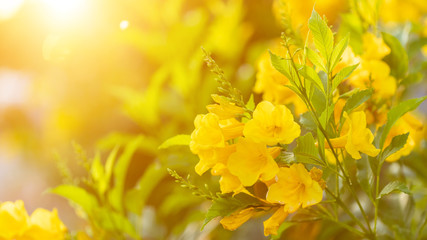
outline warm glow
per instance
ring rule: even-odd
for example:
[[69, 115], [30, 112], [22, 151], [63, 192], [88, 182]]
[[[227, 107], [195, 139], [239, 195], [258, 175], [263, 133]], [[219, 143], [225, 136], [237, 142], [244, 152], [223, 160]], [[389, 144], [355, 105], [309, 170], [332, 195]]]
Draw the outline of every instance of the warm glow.
[[87, 0], [41, 0], [46, 7], [47, 13], [51, 17], [48, 19], [57, 24], [66, 24], [70, 23], [74, 19], [80, 19], [87, 8], [88, 4]]
[[125, 30], [127, 27], [128, 29], [129, 24], [130, 23], [126, 20], [124, 20], [120, 22], [120, 29]]
[[3, 20], [8, 19], [14, 16], [14, 14], [18, 11], [22, 4], [23, 4], [24, 0], [0, 0], [0, 20]]

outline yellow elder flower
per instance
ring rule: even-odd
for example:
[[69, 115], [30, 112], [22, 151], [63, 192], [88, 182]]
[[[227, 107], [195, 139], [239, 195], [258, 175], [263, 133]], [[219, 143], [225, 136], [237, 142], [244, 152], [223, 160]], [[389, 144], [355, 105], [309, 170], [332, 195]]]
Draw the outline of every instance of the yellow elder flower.
[[292, 213], [298, 210], [300, 207], [305, 208], [318, 203], [322, 200], [323, 194], [322, 188], [318, 181], [320, 181], [319, 176], [319, 172], [321, 178], [321, 171], [314, 170], [314, 174], [310, 174], [306, 169], [303, 164], [297, 163], [299, 164], [294, 164], [289, 167], [280, 168], [276, 178], [276, 182], [269, 187], [267, 194], [267, 201], [275, 203], [279, 203], [284, 205], [283, 211], [287, 213]]
[[[361, 157], [360, 152], [364, 153], [370, 156], [375, 156], [381, 151], [375, 147], [372, 143], [374, 139], [373, 135], [369, 128], [366, 127], [366, 114], [362, 111], [358, 111], [350, 114], [344, 113], [346, 120], [343, 127], [341, 132], [341, 136], [330, 140], [334, 148], [343, 148], [355, 159], [360, 159]], [[326, 142], [325, 146], [329, 149], [329, 145]]]
[[269, 145], [274, 145], [278, 143], [289, 144], [301, 134], [300, 126], [296, 123], [290, 110], [285, 105], [279, 105], [275, 106], [271, 103], [267, 101], [259, 103], [253, 113], [253, 119], [249, 120], [244, 127], [243, 134], [248, 138], [256, 142], [263, 143]]
[[404, 22], [409, 21], [416, 22], [420, 21], [420, 18], [427, 13], [427, 1], [423, 0], [407, 0], [403, 1], [399, 0], [382, 0], [381, 10], [379, 13], [383, 21], [388, 22]]
[[[273, 67], [271, 61], [270, 56], [267, 51], [258, 59], [258, 67], [256, 77], [256, 82], [253, 91], [256, 93], [263, 94], [263, 100], [267, 100], [276, 104], [294, 104], [296, 114], [300, 114], [306, 112], [307, 110], [306, 106], [296, 93], [291, 90], [285, 86], [290, 84], [289, 80], [279, 72]], [[279, 41], [273, 48], [279, 48], [280, 46]]]
[[391, 162], [399, 160], [401, 157], [409, 155], [415, 147], [417, 142], [419, 142], [423, 131], [423, 126], [422, 122], [418, 120], [415, 116], [410, 113], [407, 113], [395, 123], [387, 137], [384, 146], [385, 149], [391, 142], [393, 137], [410, 132], [406, 143], [403, 148], [389, 156], [386, 160], [387, 161]]
[[10, 239], [18, 237], [22, 235], [29, 225], [29, 218], [25, 209], [23, 201], [19, 200], [13, 202], [3, 202], [0, 206], [0, 239]]
[[212, 113], [216, 114], [220, 120], [233, 118], [244, 113], [244, 111], [242, 108], [237, 106], [233, 103], [229, 102], [226, 98], [216, 94], [212, 94], [212, 99], [218, 104], [214, 104], [208, 105], [206, 107], [209, 112]]
[[380, 60], [382, 59], [391, 52], [390, 48], [386, 45], [381, 37], [376, 37], [373, 33], [367, 32], [362, 36], [363, 42], [363, 51], [362, 58], [366, 60]]
[[224, 217], [220, 222], [225, 229], [233, 231], [239, 227], [253, 216], [256, 214], [256, 210], [254, 208], [250, 207], [233, 213], [229, 216]]
[[241, 182], [244, 186], [252, 186], [259, 178], [263, 181], [267, 181], [273, 178], [277, 173], [279, 169], [277, 164], [274, 159], [272, 155], [273, 153], [277, 152], [277, 148], [268, 148], [263, 144], [254, 142], [247, 138], [239, 138], [238, 142], [236, 145], [236, 152], [230, 155], [228, 160], [227, 167], [232, 175], [236, 176]]
[[51, 212], [45, 209], [40, 208], [35, 210], [32, 214], [30, 218], [31, 223], [29, 228], [24, 235], [24, 239], [33, 240], [45, 239], [54, 240], [61, 240], [65, 239], [65, 236], [67, 229], [58, 216], [56, 208]]
[[263, 223], [264, 225], [264, 235], [267, 236], [272, 234], [273, 235], [277, 235], [278, 228], [279, 228], [281, 224], [285, 221], [286, 218], [289, 214], [285, 211], [283, 206], [282, 206], [268, 219]]
[[194, 154], [198, 154], [200, 160], [198, 164], [196, 165], [195, 170], [197, 174], [201, 175], [209, 169], [222, 162], [224, 163], [226, 158], [234, 151], [233, 147], [228, 145], [225, 141], [241, 136], [244, 124], [237, 121], [238, 120], [232, 119], [224, 120], [220, 121], [218, 115], [211, 113], [203, 115], [198, 115], [195, 120], [195, 129], [191, 135], [190, 149]]

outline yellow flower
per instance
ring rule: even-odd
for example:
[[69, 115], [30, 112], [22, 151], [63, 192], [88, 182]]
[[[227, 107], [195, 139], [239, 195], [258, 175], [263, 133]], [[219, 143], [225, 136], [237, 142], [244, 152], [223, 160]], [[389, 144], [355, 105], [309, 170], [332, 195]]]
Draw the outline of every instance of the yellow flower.
[[244, 186], [251, 186], [259, 179], [266, 181], [271, 179], [275, 176], [279, 169], [277, 164], [274, 160], [272, 154], [277, 152], [277, 148], [268, 148], [263, 144], [254, 142], [249, 139], [245, 138], [239, 138], [238, 142], [236, 145], [236, 152], [230, 155], [228, 160], [227, 167], [231, 173], [239, 179]]
[[403, 1], [399, 0], [386, 0], [382, 1], [381, 10], [379, 13], [382, 19], [386, 22], [407, 22], [405, 21], [419, 22], [421, 17], [427, 12], [427, 1], [421, 0], [407, 0]]
[[280, 207], [270, 218], [265, 221], [264, 222], [264, 235], [267, 236], [272, 234], [273, 235], [277, 235], [278, 228], [279, 228], [281, 224], [285, 221], [286, 217], [290, 214], [284, 210], [284, 207]]
[[[350, 117], [347, 113], [343, 113], [346, 120], [343, 127], [341, 131], [341, 136], [337, 138], [330, 140], [334, 148], [345, 148], [348, 153], [355, 159], [360, 159], [361, 157], [360, 152], [364, 153], [370, 156], [375, 156], [381, 151], [375, 147], [372, 143], [374, 137], [371, 131], [366, 126], [366, 114], [362, 111], [358, 111], [350, 114]], [[325, 143], [326, 148], [329, 148], [329, 144]]]
[[350, 85], [356, 88], [365, 89], [371, 86], [374, 90], [374, 98], [379, 99], [387, 98], [391, 97], [395, 94], [397, 86], [396, 79], [390, 75], [390, 68], [385, 62], [378, 60], [363, 60], [361, 64], [350, 77], [349, 80]]
[[225, 97], [214, 94], [212, 95], [211, 95], [213, 100], [219, 104], [215, 104], [207, 105], [206, 107], [209, 112], [212, 113], [216, 114], [221, 120], [226, 119], [235, 118], [235, 117], [244, 113], [244, 110], [240, 107], [236, 106], [235, 104], [228, 101]]
[[191, 137], [190, 148], [193, 153], [198, 154], [199, 150], [203, 150], [210, 149], [214, 147], [225, 147], [225, 138], [220, 127], [219, 123], [219, 119], [217, 115], [212, 113], [203, 115], [201, 114], [196, 116], [194, 123], [196, 129], [192, 132]]
[[276, 182], [269, 187], [267, 195], [267, 201], [275, 203], [279, 203], [284, 205], [284, 211], [287, 213], [292, 213], [298, 210], [300, 207], [305, 208], [318, 203], [322, 200], [323, 194], [322, 188], [318, 181], [320, 181], [319, 172], [321, 177], [321, 171], [314, 170], [316, 173], [311, 174], [307, 171], [303, 164], [297, 163], [299, 164], [294, 164], [289, 167], [280, 168], [276, 178]]
[[57, 214], [57, 210], [55, 209], [51, 212], [47, 210], [39, 208], [35, 210], [32, 214], [30, 218], [31, 223], [29, 229], [25, 232], [24, 239], [35, 240], [43, 239], [56, 240], [61, 240], [65, 239], [65, 236], [67, 229], [59, 218]]
[[386, 45], [381, 37], [378, 37], [373, 34], [369, 32], [367, 32], [362, 36], [363, 42], [363, 53], [362, 58], [366, 60], [380, 60], [382, 59], [391, 52], [390, 48]]
[[[256, 77], [256, 82], [253, 91], [257, 93], [263, 94], [263, 100], [267, 100], [276, 104], [293, 104], [295, 108], [295, 113], [298, 114], [304, 113], [308, 110], [302, 100], [291, 90], [285, 86], [290, 84], [289, 80], [279, 72], [273, 67], [268, 52], [265, 52], [258, 61], [258, 67]], [[279, 40], [272, 48], [280, 48]]]
[[399, 160], [401, 157], [409, 155], [415, 147], [417, 142], [420, 142], [423, 129], [423, 125], [421, 121], [417, 120], [415, 116], [410, 113], [407, 113], [395, 123], [385, 141], [384, 148], [386, 148], [391, 142], [393, 137], [410, 132], [406, 143], [403, 148], [389, 156], [386, 160], [387, 161], [391, 162]]
[[220, 222], [225, 229], [233, 231], [239, 227], [253, 216], [257, 213], [256, 212], [254, 208], [250, 207], [242, 210], [237, 211], [233, 213], [229, 216], [224, 217]]
[[290, 110], [283, 105], [274, 106], [273, 104], [267, 101], [259, 103], [253, 113], [253, 119], [247, 122], [244, 128], [243, 132], [246, 137], [256, 142], [263, 143], [269, 145], [274, 145], [278, 143], [289, 144], [301, 134], [300, 126], [296, 123]]
[[220, 163], [224, 163], [228, 157], [235, 149], [233, 146], [229, 146], [226, 141], [241, 136], [243, 131], [244, 124], [234, 119], [229, 119], [220, 121], [218, 115], [211, 113], [203, 115], [198, 115], [195, 120], [195, 129], [191, 135], [190, 149], [194, 154], [198, 154], [200, 160], [198, 164], [196, 165], [195, 170], [197, 174], [201, 175], [209, 169]]
[[23, 201], [19, 200], [13, 202], [3, 202], [0, 206], [0, 239], [10, 239], [21, 236], [28, 227], [29, 222], [29, 218], [25, 209]]

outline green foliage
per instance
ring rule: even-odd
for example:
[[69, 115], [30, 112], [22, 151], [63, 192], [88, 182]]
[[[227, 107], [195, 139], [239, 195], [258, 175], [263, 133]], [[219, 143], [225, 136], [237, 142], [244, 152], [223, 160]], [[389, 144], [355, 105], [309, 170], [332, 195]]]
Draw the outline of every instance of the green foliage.
[[178, 135], [168, 139], [161, 144], [158, 148], [161, 149], [165, 149], [174, 146], [188, 146], [191, 140], [191, 139], [190, 135], [187, 135], [181, 134], [179, 135]]
[[356, 65], [353, 65], [345, 67], [334, 76], [332, 84], [332, 90], [335, 90], [338, 86], [338, 85], [349, 77], [353, 71], [357, 68], [359, 64], [354, 64]]
[[377, 198], [379, 199], [383, 197], [385, 195], [387, 195], [393, 192], [402, 192], [407, 194], [411, 194], [411, 193], [408, 187], [403, 183], [399, 181], [394, 181], [389, 183], [381, 190], [381, 191], [378, 197]]
[[390, 110], [387, 115], [387, 121], [385, 126], [383, 127], [379, 144], [380, 148], [382, 148], [384, 144], [386, 138], [393, 125], [394, 125], [396, 121], [406, 113], [411, 111], [415, 109], [426, 99], [427, 99], [427, 95], [426, 97], [424, 97], [413, 99], [408, 100], [401, 102]]
[[395, 77], [397, 79], [402, 79], [407, 75], [408, 67], [408, 56], [404, 48], [398, 39], [392, 35], [384, 32], [383, 31], [382, 35], [384, 42], [390, 47], [391, 51], [391, 53], [384, 58], [384, 61], [390, 66], [391, 70], [391, 75]]
[[118, 211], [123, 212], [123, 198], [125, 182], [127, 170], [131, 160], [134, 153], [142, 142], [142, 137], [137, 137], [126, 146], [123, 153], [120, 156], [115, 165], [114, 170], [114, 185], [111, 191], [108, 196], [108, 198], [112, 206]]
[[383, 161], [389, 157], [389, 156], [403, 148], [407, 141], [409, 135], [409, 131], [408, 133], [400, 135], [394, 136], [390, 144], [384, 150], [381, 157], [381, 161]]
[[92, 213], [94, 209], [97, 209], [99, 205], [98, 201], [97, 201], [96, 197], [89, 193], [84, 189], [83, 188], [72, 185], [61, 185], [49, 190], [49, 192], [59, 195], [67, 199], [76, 204], [80, 207], [87, 213]]
[[[313, 8], [312, 14], [309, 20], [309, 28], [313, 36], [314, 42], [316, 47], [319, 51], [323, 58], [329, 63], [333, 49], [334, 43], [334, 39], [333, 34], [331, 30], [328, 26], [326, 21], [320, 17], [320, 16]], [[327, 69], [329, 73], [330, 66], [327, 66], [326, 71]]]
[[227, 195], [219, 197], [213, 199], [212, 204], [207, 213], [203, 224], [202, 228], [213, 219], [217, 217], [223, 217], [231, 215], [233, 212], [247, 208], [249, 206], [254, 207], [258, 206], [262, 206], [262, 202], [255, 198], [251, 196], [244, 193], [240, 193], [235, 196]]
[[327, 71], [322, 59], [321, 58], [318, 53], [317, 53], [313, 50], [309, 48], [306, 48], [306, 51], [307, 57], [310, 61], [311, 62], [318, 68], [322, 71], [327, 72]]
[[299, 72], [303, 77], [311, 82], [323, 93], [325, 93], [325, 90], [322, 82], [320, 78], [316, 72], [312, 67], [308, 66], [304, 66]]
[[349, 35], [347, 35], [337, 43], [332, 53], [330, 61], [331, 64], [330, 65], [329, 71], [332, 72], [332, 71], [339, 62], [343, 53], [347, 47], [349, 42]]
[[364, 90], [361, 90], [357, 92], [350, 96], [351, 97], [347, 100], [345, 105], [343, 109], [343, 112], [351, 113], [351, 111], [352, 111], [368, 100], [372, 96], [373, 92], [373, 89], [368, 89]]
[[323, 166], [326, 164], [319, 160], [319, 154], [317, 148], [316, 148], [314, 139], [312, 134], [310, 132], [303, 136], [300, 136], [297, 140], [297, 147], [295, 147], [294, 152], [296, 159], [297, 162], [305, 163]]

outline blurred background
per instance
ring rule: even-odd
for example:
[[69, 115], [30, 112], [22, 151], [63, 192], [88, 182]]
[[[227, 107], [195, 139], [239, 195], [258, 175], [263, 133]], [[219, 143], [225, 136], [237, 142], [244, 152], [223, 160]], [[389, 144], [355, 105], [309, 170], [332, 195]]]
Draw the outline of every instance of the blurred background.
[[[130, 165], [126, 178], [126, 188], [132, 187], [152, 163], [187, 172], [198, 160], [185, 149], [171, 153], [157, 148], [163, 141], [174, 135], [192, 133], [195, 114], [206, 112], [205, 106], [211, 102], [210, 95], [216, 92], [217, 84], [203, 61], [202, 46], [209, 51], [225, 73], [248, 99], [254, 85], [257, 69], [257, 60], [280, 35], [283, 29], [274, 10], [272, 0], [205, 0], [201, 1], [167, 0], [0, 0], [0, 183], [0, 201], [23, 199], [29, 213], [38, 207], [57, 208], [61, 218], [70, 230], [83, 229], [86, 225], [64, 199], [45, 192], [61, 183], [62, 177], [57, 165], [65, 162], [77, 176], [86, 174], [84, 170], [77, 162], [73, 142], [79, 145], [92, 157], [99, 150], [103, 156], [117, 145], [124, 145], [137, 135], [143, 140]], [[188, 228], [188, 222], [201, 220], [208, 206], [203, 205], [196, 214], [185, 209], [203, 201], [197, 198], [187, 197], [189, 193], [178, 188], [167, 177], [156, 182], [146, 204], [145, 215], [149, 222], [157, 222], [156, 233], [143, 233], [160, 239], [174, 232], [199, 232], [199, 226]], [[346, 1], [317, 1], [316, 10], [328, 17], [330, 24], [334, 24], [350, 4]], [[294, 10], [291, 15], [295, 26], [305, 25], [311, 12], [314, 1], [288, 1]], [[421, 20], [412, 14], [413, 19], [392, 19], [400, 22]], [[239, 232], [240, 236], [255, 234]], [[417, 5], [411, 6], [427, 13]], [[262, 231], [254, 235], [262, 238]]]

